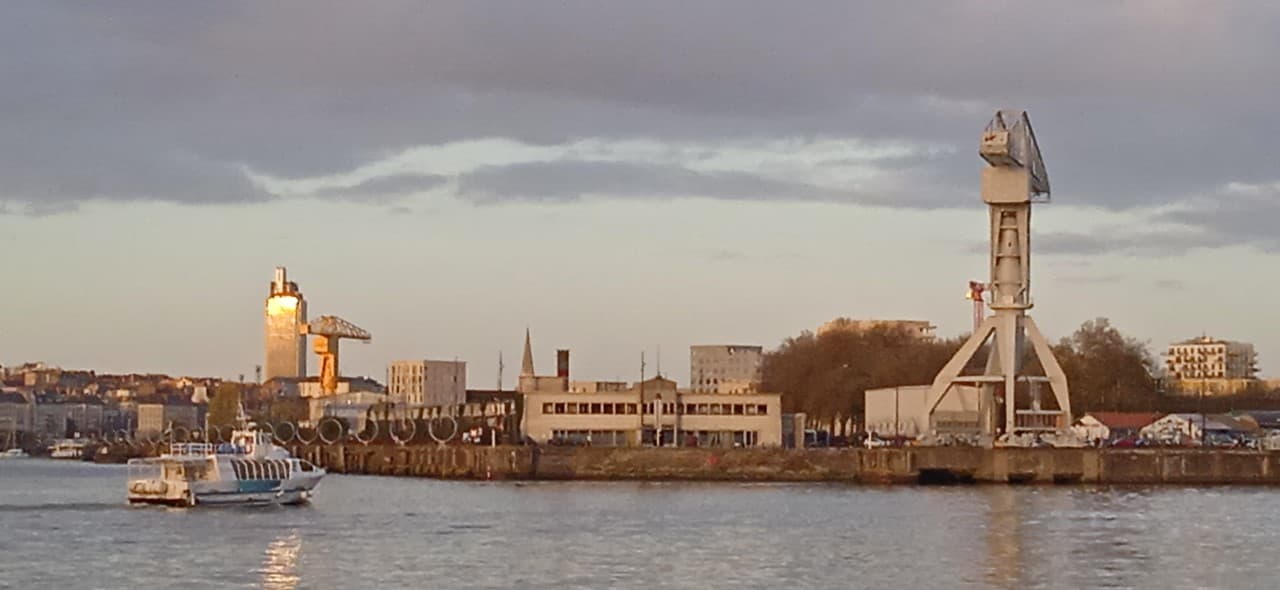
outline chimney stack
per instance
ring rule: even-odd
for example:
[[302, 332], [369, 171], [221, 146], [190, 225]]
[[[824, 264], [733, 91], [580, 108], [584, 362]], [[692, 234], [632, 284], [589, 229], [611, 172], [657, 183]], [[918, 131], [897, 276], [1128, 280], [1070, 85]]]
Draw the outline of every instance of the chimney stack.
[[567, 379], [569, 376], [569, 358], [570, 350], [562, 349], [557, 351], [557, 377]]

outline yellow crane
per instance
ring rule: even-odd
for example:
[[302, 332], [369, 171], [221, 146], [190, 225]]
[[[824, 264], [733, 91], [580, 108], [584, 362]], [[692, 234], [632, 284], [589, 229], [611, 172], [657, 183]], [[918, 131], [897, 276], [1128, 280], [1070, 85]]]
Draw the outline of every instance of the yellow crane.
[[326, 315], [317, 318], [302, 326], [301, 334], [318, 336], [314, 342], [313, 349], [320, 359], [320, 379], [322, 391], [325, 396], [336, 395], [339, 377], [339, 339], [350, 339], [368, 342], [373, 337], [369, 332], [339, 317]]

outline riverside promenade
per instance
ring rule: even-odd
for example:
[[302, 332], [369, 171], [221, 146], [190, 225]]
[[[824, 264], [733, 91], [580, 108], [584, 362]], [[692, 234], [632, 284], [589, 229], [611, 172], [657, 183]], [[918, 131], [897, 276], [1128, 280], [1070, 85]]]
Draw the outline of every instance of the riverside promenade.
[[779, 482], [839, 482], [873, 484], [931, 484], [954, 483], [1018, 484], [1119, 484], [1228, 485], [1280, 484], [1280, 452], [1241, 450], [1166, 448], [1133, 449], [916, 447], [885, 449], [760, 449], [551, 447], [513, 446], [407, 446], [344, 444], [322, 445], [292, 445], [292, 452], [336, 473], [449, 479], [719, 481]]

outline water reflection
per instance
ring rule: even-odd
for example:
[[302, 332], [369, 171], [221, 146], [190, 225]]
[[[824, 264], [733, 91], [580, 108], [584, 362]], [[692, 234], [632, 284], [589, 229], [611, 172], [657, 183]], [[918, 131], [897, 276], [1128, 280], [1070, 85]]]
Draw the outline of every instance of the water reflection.
[[296, 588], [300, 579], [297, 573], [297, 563], [301, 548], [302, 541], [295, 531], [287, 535], [276, 539], [270, 543], [265, 552], [264, 560], [260, 570], [262, 575], [261, 586], [262, 590], [292, 590]]
[[994, 587], [1003, 588], [1013, 588], [1022, 587], [1021, 580], [1023, 568], [1022, 563], [1022, 520], [1019, 500], [1027, 495], [1009, 487], [992, 487], [985, 491], [989, 503], [988, 510], [986, 544], [986, 581]]

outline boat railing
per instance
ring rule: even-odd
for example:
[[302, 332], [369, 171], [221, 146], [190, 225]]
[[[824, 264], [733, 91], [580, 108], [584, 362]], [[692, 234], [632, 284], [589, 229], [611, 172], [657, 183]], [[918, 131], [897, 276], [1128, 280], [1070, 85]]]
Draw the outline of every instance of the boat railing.
[[214, 446], [209, 443], [172, 443], [170, 446], [170, 454], [178, 456], [204, 456], [214, 454]]

